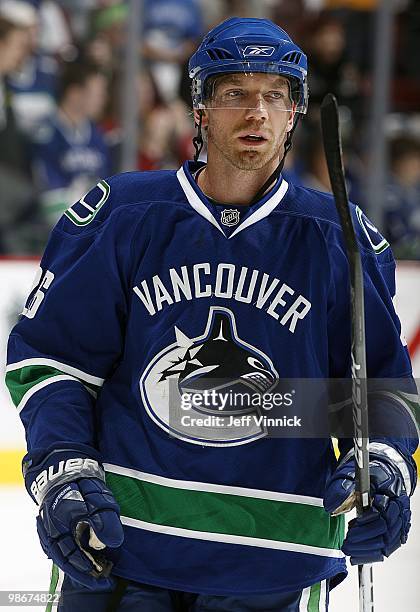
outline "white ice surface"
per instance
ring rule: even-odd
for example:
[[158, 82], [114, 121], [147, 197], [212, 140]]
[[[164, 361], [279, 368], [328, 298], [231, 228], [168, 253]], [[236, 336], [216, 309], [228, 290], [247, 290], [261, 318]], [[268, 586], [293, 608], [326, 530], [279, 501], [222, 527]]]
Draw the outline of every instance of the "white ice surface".
[[[2, 558], [0, 576], [0, 591], [11, 590], [37, 590], [48, 591], [51, 563], [44, 555], [38, 541], [35, 524], [36, 508], [23, 487], [13, 486], [9, 487], [3, 486], [0, 489], [0, 538], [2, 550]], [[418, 612], [420, 607], [420, 496], [417, 492], [412, 500], [413, 514], [413, 523], [408, 543], [397, 551], [383, 563], [374, 565], [375, 603], [375, 612]], [[357, 568], [350, 568], [349, 577], [338, 587], [332, 591], [330, 612], [358, 612]], [[17, 608], [24, 612], [39, 611], [43, 608], [37, 606], [13, 607], [0, 607], [0, 612], [16, 612]]]

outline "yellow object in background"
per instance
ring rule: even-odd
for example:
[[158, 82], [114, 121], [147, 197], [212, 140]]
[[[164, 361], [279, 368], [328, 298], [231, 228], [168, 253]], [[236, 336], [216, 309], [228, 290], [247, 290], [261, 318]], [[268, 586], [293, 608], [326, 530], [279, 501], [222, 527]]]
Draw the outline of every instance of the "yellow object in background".
[[[26, 451], [22, 449], [15, 450], [11, 449], [0, 449], [0, 485], [23, 485], [23, 479], [21, 471], [21, 462]], [[417, 450], [414, 456], [420, 472], [420, 449]], [[334, 442], [335, 455], [338, 456], [338, 451], [336, 443]]]
[[21, 469], [21, 462], [26, 451], [23, 449], [0, 449], [0, 485], [15, 484], [23, 484], [23, 479]]
[[376, 9], [378, 5], [378, 0], [326, 0], [325, 4], [325, 8], [331, 9], [338, 8], [346, 8], [354, 10], [365, 11], [372, 11]]

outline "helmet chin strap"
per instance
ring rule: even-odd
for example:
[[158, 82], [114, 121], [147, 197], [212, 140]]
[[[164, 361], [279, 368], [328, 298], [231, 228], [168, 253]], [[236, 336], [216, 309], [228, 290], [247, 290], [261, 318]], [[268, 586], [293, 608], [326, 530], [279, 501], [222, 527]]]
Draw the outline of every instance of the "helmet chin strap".
[[197, 135], [193, 138], [192, 142], [195, 149], [194, 161], [197, 162], [201, 153], [204, 143], [202, 132], [202, 125], [203, 111], [198, 109], [199, 121], [196, 125], [197, 129]]

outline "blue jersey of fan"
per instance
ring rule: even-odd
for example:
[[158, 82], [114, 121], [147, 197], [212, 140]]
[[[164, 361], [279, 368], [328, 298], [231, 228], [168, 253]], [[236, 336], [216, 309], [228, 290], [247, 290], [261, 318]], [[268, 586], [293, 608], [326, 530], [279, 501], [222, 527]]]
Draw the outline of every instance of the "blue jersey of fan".
[[58, 82], [58, 64], [49, 56], [42, 54], [34, 54], [28, 58], [18, 72], [12, 75], [8, 80], [8, 84], [13, 94], [13, 106], [19, 125], [30, 137], [42, 121], [55, 112], [56, 105], [55, 101]]
[[65, 187], [80, 176], [95, 177], [99, 178], [108, 172], [109, 153], [102, 134], [93, 122], [86, 121], [76, 129], [56, 114], [49, 120], [39, 127], [34, 137], [33, 150], [33, 160], [39, 171], [41, 183], [44, 189], [51, 189]]
[[[258, 202], [248, 207], [218, 205], [205, 197], [193, 178], [200, 165], [188, 161], [180, 170], [122, 174], [99, 182], [86, 196], [69, 208], [53, 230], [35, 283], [22, 316], [10, 335], [7, 373], [8, 385], [25, 427], [30, 456], [40, 458], [55, 448], [76, 448], [104, 462], [107, 481], [120, 506], [126, 539], [114, 573], [129, 579], [173, 589], [210, 594], [266, 593], [294, 591], [332, 576], [337, 583], [346, 573], [342, 551], [344, 517], [332, 517], [323, 510], [324, 483], [337, 463], [330, 438], [271, 437], [255, 418], [243, 422], [241, 427], [226, 426], [235, 415], [218, 407], [179, 406], [187, 391], [202, 397], [206, 379], [239, 382], [249, 389], [269, 392], [280, 379], [350, 377], [350, 321], [348, 264], [332, 196], [293, 185], [282, 179]], [[411, 379], [411, 366], [392, 301], [394, 293], [394, 261], [388, 244], [357, 207], [353, 207], [364, 267], [368, 374], [374, 377]], [[385, 440], [406, 458], [417, 448], [409, 402], [396, 396], [400, 421], [406, 420], [406, 435]], [[342, 439], [341, 452], [351, 449], [352, 439]]]
[[34, 132], [31, 150], [31, 161], [40, 195], [41, 202], [45, 215], [53, 224], [70, 205], [89, 190], [93, 183], [110, 172], [110, 155], [108, 146], [101, 131], [94, 122], [87, 120], [76, 127], [66, 120], [64, 114], [57, 111], [51, 117], [40, 124]]

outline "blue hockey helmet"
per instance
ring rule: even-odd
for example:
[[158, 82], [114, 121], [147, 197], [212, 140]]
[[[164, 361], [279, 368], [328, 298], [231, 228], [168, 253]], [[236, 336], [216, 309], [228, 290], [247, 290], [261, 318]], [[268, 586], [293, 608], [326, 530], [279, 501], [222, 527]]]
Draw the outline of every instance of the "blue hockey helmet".
[[307, 58], [301, 49], [294, 43], [286, 32], [270, 20], [253, 18], [239, 18], [235, 17], [226, 20], [217, 26], [206, 35], [189, 62], [189, 75], [192, 80], [192, 93], [193, 107], [197, 109], [205, 108], [206, 82], [209, 77], [235, 72], [250, 73], [266, 73], [283, 75], [290, 81], [292, 98], [296, 103], [296, 112], [306, 113], [308, 104], [307, 75]]

